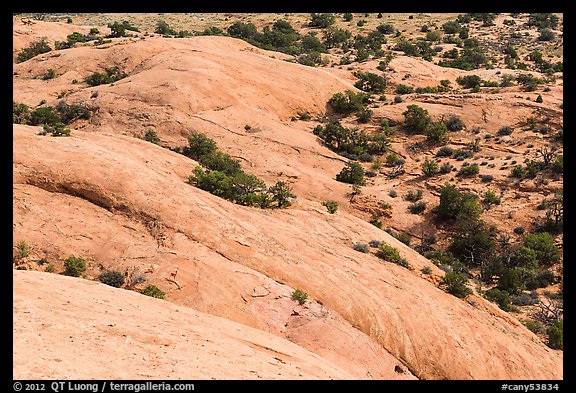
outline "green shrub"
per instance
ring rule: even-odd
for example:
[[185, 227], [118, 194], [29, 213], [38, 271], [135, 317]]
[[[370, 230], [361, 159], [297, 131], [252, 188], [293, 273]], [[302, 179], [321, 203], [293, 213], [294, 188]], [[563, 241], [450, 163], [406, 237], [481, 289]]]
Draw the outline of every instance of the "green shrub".
[[455, 296], [460, 298], [464, 298], [472, 293], [471, 289], [467, 287], [468, 279], [467, 275], [464, 273], [452, 271], [447, 271], [441, 281], [441, 286], [444, 286], [447, 292]]
[[547, 345], [553, 349], [563, 349], [563, 320], [560, 320], [547, 328], [546, 332], [548, 336], [548, 341]]
[[53, 126], [57, 125], [62, 124], [60, 118], [57, 114], [52, 111], [52, 108], [48, 107], [39, 107], [30, 113], [30, 117], [28, 123], [30, 125], [36, 126], [37, 125], [49, 125]]
[[432, 160], [426, 159], [422, 165], [421, 168], [425, 176], [430, 177], [435, 175], [439, 172], [439, 168], [437, 163], [436, 162]]
[[453, 165], [448, 162], [445, 162], [440, 166], [439, 171], [440, 174], [446, 174], [451, 172], [454, 167]]
[[457, 34], [459, 33], [461, 29], [461, 25], [456, 21], [447, 21], [449, 22], [445, 22], [442, 26], [443, 31], [447, 34]]
[[233, 158], [229, 155], [220, 151], [216, 151], [209, 154], [205, 154], [200, 156], [198, 160], [202, 165], [212, 170], [221, 172], [229, 176], [234, 176], [242, 171], [240, 161]]
[[108, 271], [102, 273], [98, 276], [98, 280], [103, 283], [107, 285], [119, 288], [124, 284], [125, 280], [125, 278], [123, 274], [118, 271]]
[[[208, 171], [204, 171], [201, 167], [197, 166], [194, 170], [193, 174], [187, 179], [189, 183], [196, 186], [217, 196], [231, 201], [238, 204], [250, 206], [256, 205], [262, 208], [269, 208], [272, 202], [276, 202], [283, 207], [288, 206], [288, 202], [279, 198], [283, 197], [280, 189], [274, 189], [265, 192], [265, 184], [259, 179], [251, 174], [247, 174], [241, 171], [232, 175], [216, 170]], [[274, 196], [271, 194], [275, 192]]]
[[438, 30], [433, 30], [435, 31], [428, 31], [426, 34], [425, 39], [428, 41], [440, 41], [442, 37], [442, 33]]
[[14, 101], [13, 102], [13, 123], [18, 124], [27, 124], [29, 123], [31, 114], [29, 106], [23, 103], [18, 103]]
[[86, 269], [86, 262], [83, 258], [71, 256], [65, 260], [64, 265], [66, 275], [74, 277], [79, 277]]
[[375, 226], [380, 229], [382, 229], [382, 225], [383, 225], [382, 221], [380, 220], [380, 216], [377, 214], [373, 213], [370, 221], [368, 222], [371, 224]]
[[330, 13], [325, 13], [319, 14], [315, 13], [311, 13], [310, 18], [311, 16], [310, 27], [326, 28], [334, 24], [336, 19], [334, 15]]
[[54, 79], [56, 76], [56, 72], [54, 69], [50, 68], [51, 69], [48, 69], [46, 73], [42, 78], [44, 80]]
[[165, 21], [161, 20], [159, 20], [156, 25], [155, 30], [154, 32], [158, 34], [165, 35], [175, 35], [177, 34], [175, 30], [170, 27]]
[[49, 52], [51, 49], [47, 42], [46, 42], [44, 38], [39, 41], [33, 42], [28, 47], [23, 49], [18, 53], [17, 58], [17, 62], [23, 62], [43, 53]]
[[422, 201], [421, 201], [410, 204], [408, 207], [409, 211], [413, 214], [421, 214], [425, 210], [427, 205], [426, 202]]
[[364, 92], [355, 93], [351, 90], [347, 90], [342, 93], [336, 93], [329, 99], [328, 103], [333, 109], [336, 113], [345, 114], [349, 114], [356, 111], [361, 110], [363, 106], [368, 100], [368, 96]]
[[192, 159], [197, 160], [202, 156], [209, 155], [215, 153], [217, 149], [217, 145], [215, 141], [202, 133], [192, 133], [188, 138], [189, 146], [184, 148], [182, 153], [188, 157]]
[[410, 265], [408, 261], [405, 258], [401, 258], [395, 263], [407, 269], [410, 269]]
[[540, 29], [545, 28], [549, 28], [556, 29], [558, 25], [559, 20], [558, 16], [551, 13], [530, 13], [528, 19], [527, 26], [535, 26]]
[[519, 268], [515, 267], [513, 268], [506, 268], [500, 276], [498, 280], [497, 287], [499, 289], [505, 291], [510, 294], [518, 294], [524, 289], [525, 285], [525, 279], [523, 276], [523, 270]]
[[447, 146], [442, 146], [436, 153], [436, 157], [451, 157], [454, 151], [453, 149]]
[[489, 205], [495, 204], [499, 205], [501, 203], [501, 199], [495, 192], [491, 190], [487, 190], [484, 194], [484, 202]]
[[219, 197], [230, 200], [234, 198], [235, 194], [233, 188], [233, 182], [230, 176], [218, 171], [204, 171], [200, 166], [196, 166], [193, 172], [188, 179], [188, 183], [196, 186], [199, 188]]
[[349, 40], [351, 36], [351, 32], [345, 29], [336, 28], [334, 27], [329, 27], [324, 33], [324, 46], [328, 49], [335, 47], [340, 47], [344, 44]]
[[327, 200], [329, 201], [324, 201], [323, 200], [322, 205], [326, 207], [328, 212], [331, 214], [334, 214], [338, 209], [338, 202], [333, 200]]
[[305, 304], [308, 298], [308, 294], [305, 292], [299, 289], [295, 289], [292, 293], [291, 296], [292, 300], [294, 300], [298, 302], [301, 305]]
[[18, 257], [20, 259], [28, 257], [30, 253], [30, 248], [28, 244], [25, 240], [20, 240], [17, 244], [17, 249], [19, 254]]
[[227, 33], [231, 36], [236, 38], [240, 38], [246, 40], [253, 40], [257, 36], [258, 32], [256, 27], [253, 23], [249, 23], [236, 22], [227, 28]]
[[553, 264], [559, 260], [561, 255], [560, 251], [554, 242], [554, 240], [551, 234], [547, 232], [540, 233], [528, 234], [524, 239], [524, 246], [535, 251], [538, 262], [542, 265], [549, 265]]
[[90, 86], [97, 86], [103, 84], [107, 84], [112, 83], [110, 78], [105, 74], [104, 73], [94, 72], [94, 73], [85, 78], [84, 81]]
[[85, 83], [92, 87], [104, 84], [108, 84], [113, 83], [121, 79], [125, 78], [128, 74], [122, 73], [118, 67], [113, 67], [105, 70], [106, 73], [102, 73], [96, 72], [84, 78]]
[[379, 258], [381, 258], [390, 262], [397, 263], [401, 258], [400, 254], [398, 250], [392, 246], [388, 244], [383, 242], [384, 243], [381, 243], [376, 254]]
[[480, 76], [476, 75], [467, 75], [465, 76], [461, 76], [456, 79], [457, 83], [465, 88], [473, 88], [478, 86], [479, 87], [482, 80]]
[[393, 34], [396, 30], [393, 25], [386, 23], [377, 25], [376, 30], [379, 32], [383, 34]]
[[527, 175], [527, 171], [525, 167], [521, 165], [516, 165], [512, 168], [510, 176], [513, 177], [518, 178], [522, 178], [526, 176]]
[[88, 120], [91, 115], [91, 110], [87, 107], [83, 105], [75, 104], [68, 104], [64, 101], [60, 101], [54, 109], [58, 114], [60, 119], [64, 124], [68, 124], [75, 120], [79, 119], [83, 119]]
[[557, 174], [563, 173], [563, 155], [557, 155], [555, 158], [554, 162], [552, 164], [552, 169], [554, 173], [559, 173]]
[[537, 89], [538, 85], [544, 82], [542, 79], [538, 78], [531, 74], [518, 74], [515, 79], [518, 83], [523, 86], [524, 90], [527, 91], [533, 91]]
[[126, 36], [126, 28], [123, 23], [115, 22], [107, 25], [107, 27], [111, 29], [111, 34], [106, 37], [116, 38]]
[[419, 189], [415, 192], [414, 190], [410, 189], [405, 196], [405, 199], [408, 201], [414, 202], [418, 201], [422, 198], [423, 194], [423, 190], [421, 189]]
[[437, 123], [435, 124], [431, 124], [427, 127], [425, 131], [427, 138], [427, 140], [433, 143], [442, 144], [448, 144], [450, 140], [449, 131], [447, 127], [444, 123]]
[[67, 37], [67, 41], [70, 46], [74, 46], [77, 42], [85, 42], [87, 41], [87, 37], [82, 34], [78, 32], [72, 32], [74, 33], [68, 35]]
[[336, 175], [336, 180], [342, 182], [352, 184], [364, 185], [365, 181], [364, 178], [364, 170], [360, 164], [356, 162], [349, 161], [346, 165], [341, 171], [341, 172]]
[[541, 333], [545, 333], [545, 329], [541, 322], [535, 320], [529, 319], [523, 322], [523, 324], [531, 331], [536, 334]]
[[405, 94], [410, 94], [414, 92], [414, 88], [413, 87], [402, 84], [398, 84], [395, 91], [397, 95], [398, 94], [402, 95]]
[[371, 161], [372, 157], [363, 153], [376, 154], [380, 154], [386, 151], [390, 143], [390, 137], [385, 133], [376, 133], [369, 135], [363, 130], [357, 128], [349, 129], [345, 127], [338, 121], [334, 121], [323, 126], [318, 124], [313, 130], [313, 134], [319, 137], [328, 148], [350, 159], [358, 159], [362, 157], [368, 158], [363, 161]]
[[453, 185], [449, 184], [445, 184], [440, 190], [440, 203], [436, 211], [439, 218], [453, 220], [458, 218], [463, 220], [476, 219], [480, 216], [482, 209], [478, 201], [478, 197], [474, 194], [461, 192]]
[[504, 126], [500, 128], [497, 133], [498, 136], [506, 136], [512, 134], [513, 130], [510, 126]]
[[508, 292], [495, 288], [493, 288], [485, 292], [485, 297], [490, 301], [497, 303], [500, 308], [505, 311], [510, 311], [510, 298]]
[[463, 176], [467, 177], [477, 175], [479, 172], [479, 166], [475, 164], [472, 165], [464, 166], [463, 165], [457, 174], [459, 176]]
[[409, 246], [411, 242], [411, 237], [407, 232], [403, 231], [396, 233], [394, 236], [396, 239]]
[[495, 226], [487, 224], [478, 218], [480, 213], [476, 211], [479, 202], [475, 199], [470, 201], [473, 207], [466, 208], [459, 212], [456, 219], [456, 227], [450, 244], [448, 250], [466, 266], [473, 267], [482, 265], [492, 256], [497, 245], [496, 240], [497, 231]]
[[446, 126], [449, 131], [459, 131], [463, 129], [464, 125], [462, 121], [458, 116], [453, 115], [445, 122]]
[[386, 166], [395, 166], [399, 159], [399, 157], [394, 153], [390, 153], [386, 156], [385, 160], [386, 162]]
[[56, 269], [55, 265], [51, 264], [50, 264], [48, 265], [47, 265], [44, 271], [49, 273], [53, 273], [57, 270]]
[[157, 135], [154, 130], [150, 129], [148, 129], [145, 134], [143, 138], [144, 140], [152, 143], [157, 144], [160, 142], [160, 138]]
[[358, 122], [364, 124], [369, 122], [372, 118], [373, 111], [371, 109], [367, 108], [362, 108], [356, 112]]
[[140, 293], [144, 295], [160, 299], [164, 299], [164, 298], [166, 294], [156, 286], [151, 284], [148, 284]]
[[47, 135], [49, 134], [54, 137], [58, 137], [62, 136], [69, 137], [71, 132], [71, 130], [67, 128], [65, 128], [63, 123], [60, 123], [55, 126], [47, 125], [47, 124], [43, 126], [43, 130], [37, 135]]
[[354, 85], [355, 87], [366, 92], [379, 93], [384, 91], [386, 87], [387, 83], [385, 78], [376, 74], [369, 72], [364, 72], [358, 71], [353, 74], [359, 79]]
[[431, 119], [429, 115], [427, 110], [424, 109], [417, 105], [412, 104], [407, 106], [407, 110], [403, 112], [404, 120], [405, 118], [404, 124], [408, 131], [412, 133], [420, 133], [426, 130], [431, 122]]
[[271, 207], [282, 208], [290, 206], [293, 198], [296, 198], [291, 189], [285, 182], [280, 181], [267, 189], [265, 183], [254, 175], [246, 173], [242, 170], [240, 162], [227, 154], [217, 151], [216, 143], [204, 134], [196, 133], [189, 136], [189, 146], [176, 150], [181, 153], [199, 161], [203, 165], [210, 169], [206, 171], [198, 165], [187, 179], [188, 183], [219, 197], [229, 200], [237, 204], [248, 206], [256, 206], [262, 208], [267, 208]]
[[542, 29], [540, 32], [540, 36], [536, 39], [539, 41], [550, 41], [554, 40], [556, 36], [554, 32], [552, 30], [548, 29]]
[[282, 181], [279, 181], [268, 189], [268, 194], [270, 195], [271, 201], [276, 203], [276, 207], [281, 208], [288, 207], [292, 205], [291, 199], [296, 198], [296, 195], [292, 193], [292, 188]]

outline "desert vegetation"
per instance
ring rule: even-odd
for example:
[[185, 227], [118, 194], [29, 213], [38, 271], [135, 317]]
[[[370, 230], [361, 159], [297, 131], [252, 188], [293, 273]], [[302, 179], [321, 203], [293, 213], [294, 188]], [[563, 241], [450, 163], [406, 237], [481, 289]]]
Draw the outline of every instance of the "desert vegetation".
[[189, 145], [177, 150], [183, 154], [198, 161], [203, 166], [196, 166], [193, 172], [188, 178], [188, 183], [217, 196], [241, 205], [263, 208], [285, 208], [292, 205], [292, 201], [296, 196], [289, 185], [281, 180], [269, 187], [260, 179], [253, 175], [243, 171], [239, 161], [225, 153], [218, 151], [216, 143], [204, 134], [200, 133], [192, 133], [188, 139]]

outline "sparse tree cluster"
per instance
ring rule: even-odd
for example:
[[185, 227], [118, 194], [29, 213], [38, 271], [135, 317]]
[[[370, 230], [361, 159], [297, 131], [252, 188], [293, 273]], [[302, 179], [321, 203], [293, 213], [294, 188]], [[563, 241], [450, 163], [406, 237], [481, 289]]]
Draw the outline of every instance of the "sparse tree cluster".
[[262, 208], [283, 208], [291, 206], [292, 200], [296, 197], [289, 185], [281, 180], [269, 187], [259, 178], [242, 170], [240, 162], [229, 155], [218, 150], [215, 142], [204, 134], [200, 133], [192, 133], [188, 139], [189, 145], [177, 150], [181, 153], [201, 163], [206, 169], [200, 166], [196, 167], [188, 179], [188, 183], [219, 197], [229, 200], [237, 204]]

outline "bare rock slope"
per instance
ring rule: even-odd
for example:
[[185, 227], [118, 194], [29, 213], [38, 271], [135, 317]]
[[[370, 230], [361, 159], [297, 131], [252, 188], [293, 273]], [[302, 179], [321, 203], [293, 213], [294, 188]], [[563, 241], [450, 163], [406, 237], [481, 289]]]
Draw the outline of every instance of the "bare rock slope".
[[234, 322], [129, 291], [114, 288], [95, 282], [39, 272], [27, 272], [14, 270], [14, 361], [13, 378], [18, 379], [287, 379], [349, 379], [353, 377], [325, 360], [284, 339]]

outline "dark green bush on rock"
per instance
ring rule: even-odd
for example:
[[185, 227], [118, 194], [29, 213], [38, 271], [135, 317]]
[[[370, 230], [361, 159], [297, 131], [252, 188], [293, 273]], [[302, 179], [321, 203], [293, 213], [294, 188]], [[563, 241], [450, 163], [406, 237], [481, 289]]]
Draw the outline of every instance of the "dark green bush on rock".
[[189, 146], [183, 148], [181, 152], [184, 155], [195, 160], [199, 160], [203, 156], [212, 154], [217, 151], [217, 146], [216, 142], [202, 133], [192, 133], [188, 138], [188, 142]]
[[341, 171], [341, 172], [336, 175], [336, 180], [342, 182], [352, 184], [364, 185], [365, 181], [364, 180], [364, 170], [360, 164], [356, 162], [350, 161], [346, 165]]
[[560, 251], [554, 242], [554, 240], [551, 234], [546, 232], [530, 234], [524, 238], [524, 246], [535, 251], [538, 262], [542, 265], [552, 265], [560, 259]]
[[560, 320], [555, 323], [549, 327], [548, 327], [546, 332], [548, 336], [548, 346], [553, 349], [563, 349], [563, 320]]
[[79, 277], [86, 269], [86, 262], [83, 258], [71, 256], [65, 260], [64, 265], [66, 275], [74, 277]]
[[425, 131], [428, 127], [431, 122], [431, 119], [428, 113], [428, 111], [424, 109], [417, 105], [412, 104], [407, 106], [407, 110], [403, 114], [405, 119], [404, 124], [407, 130], [411, 133], [421, 133]]
[[294, 300], [298, 302], [301, 305], [305, 304], [308, 298], [308, 294], [305, 292], [299, 289], [295, 289], [292, 293], [291, 296], [292, 300]]
[[472, 293], [471, 289], [467, 287], [468, 278], [465, 273], [460, 273], [452, 271], [448, 271], [444, 276], [441, 282], [441, 286], [445, 287], [446, 291], [451, 294], [457, 297], [462, 298], [466, 297]]
[[336, 113], [343, 114], [349, 114], [357, 111], [361, 109], [368, 100], [368, 95], [362, 92], [356, 93], [350, 90], [347, 90], [342, 93], [336, 93], [329, 99], [328, 103], [333, 109]]
[[445, 184], [440, 190], [440, 203], [436, 210], [438, 217], [442, 219], [452, 220], [459, 219], [465, 220], [468, 219], [477, 219], [482, 212], [482, 208], [479, 203], [477, 196], [471, 193], [461, 192], [453, 185], [449, 184]]
[[401, 257], [399, 251], [394, 247], [384, 242], [379, 245], [378, 250], [376, 254], [378, 257], [390, 262], [397, 263], [401, 260]]
[[148, 284], [140, 293], [144, 295], [160, 299], [164, 299], [165, 295], [165, 293], [156, 286], [151, 284]]
[[493, 288], [485, 292], [485, 297], [490, 301], [497, 303], [500, 308], [505, 311], [510, 311], [510, 298], [509, 293], [503, 290], [497, 288]]
[[354, 85], [355, 87], [366, 92], [370, 92], [377, 93], [384, 92], [386, 87], [387, 83], [385, 78], [374, 73], [368, 72], [362, 72], [358, 71], [353, 74], [359, 79]]
[[98, 280], [103, 283], [107, 285], [119, 288], [124, 284], [125, 280], [125, 278], [123, 274], [118, 271], [108, 271], [102, 273], [98, 276]]
[[329, 201], [324, 201], [323, 200], [322, 205], [326, 207], [328, 212], [331, 214], [335, 214], [338, 209], [338, 202], [333, 200], [327, 200]]
[[17, 62], [23, 62], [43, 53], [49, 52], [51, 49], [45, 39], [30, 43], [29, 47], [23, 49], [18, 53], [17, 58]]

